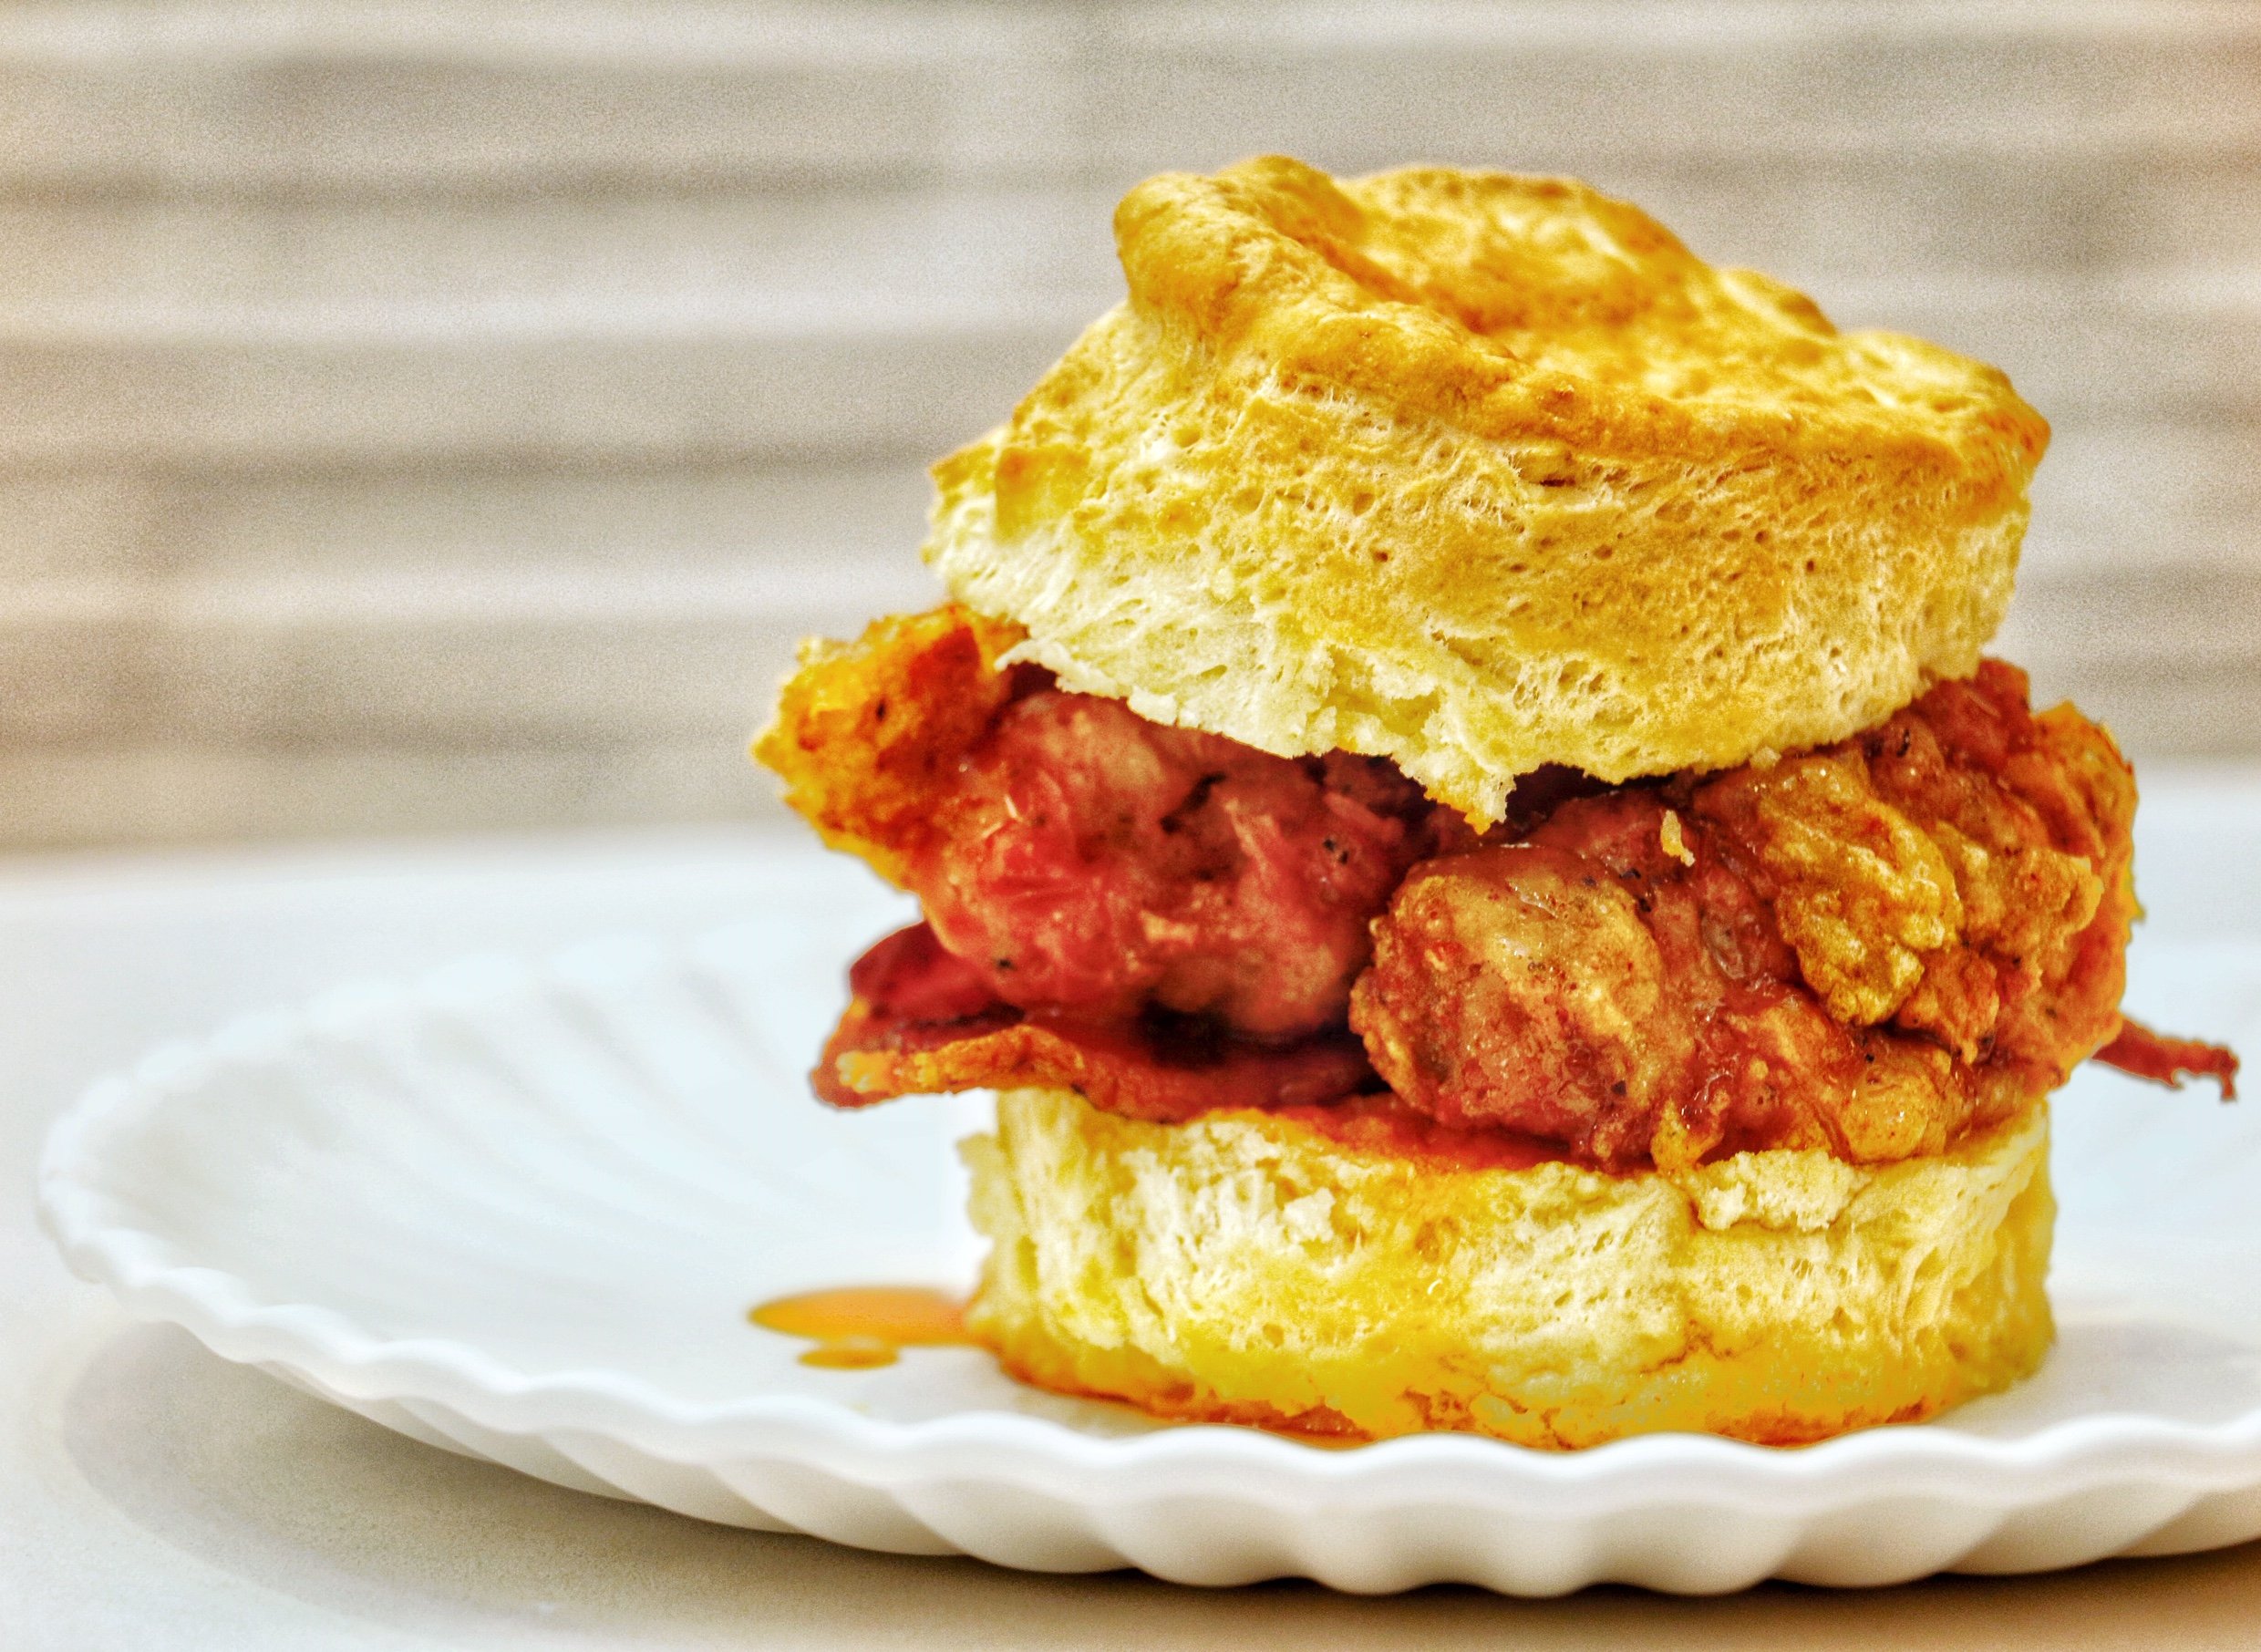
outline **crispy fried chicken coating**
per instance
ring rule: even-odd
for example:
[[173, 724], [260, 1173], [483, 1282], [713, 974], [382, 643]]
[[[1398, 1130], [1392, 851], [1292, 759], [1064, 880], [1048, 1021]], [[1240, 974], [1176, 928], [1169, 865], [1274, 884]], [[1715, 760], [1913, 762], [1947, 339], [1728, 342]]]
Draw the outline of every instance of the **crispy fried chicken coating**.
[[875, 620], [852, 645], [819, 640], [804, 645], [798, 671], [785, 684], [775, 720], [754, 743], [753, 755], [785, 780], [785, 800], [813, 825], [827, 845], [857, 854], [891, 883], [904, 885], [906, 856], [932, 839], [931, 806], [965, 751], [986, 733], [1020, 684], [1017, 673], [998, 670], [997, 659], [1023, 635], [1017, 627], [979, 617], [953, 604], [928, 613]]
[[1568, 801], [1520, 841], [1429, 862], [1412, 872], [1378, 927], [1376, 961], [1355, 992], [1351, 1020], [1394, 1091], [1443, 1121], [1541, 1134], [1598, 1165], [1683, 1164], [1750, 1145], [1816, 1145], [1859, 1162], [1940, 1151], [1966, 1131], [2013, 1114], [2115, 1037], [2132, 898], [2129, 872], [2134, 785], [2108, 735], [2067, 708], [2030, 715], [2022, 673], [1991, 661], [1970, 681], [1946, 684], [1856, 738], [1776, 763]]
[[820, 831], [921, 897], [927, 922], [878, 944], [851, 974], [854, 997], [815, 1075], [821, 1096], [846, 1107], [915, 1092], [1018, 1085], [1070, 1086], [1104, 1109], [1163, 1121], [1233, 1106], [1287, 1107], [1419, 1152], [1476, 1158], [1554, 1152], [1607, 1169], [1682, 1165], [1746, 1149], [1805, 1145], [1865, 1162], [1933, 1152], [2029, 1105], [2091, 1053], [2145, 1078], [2235, 1077], [2228, 1051], [2152, 1034], [2118, 1015], [2132, 897], [2132, 779], [2108, 735], [2068, 707], [2031, 714], [2022, 673], [1991, 661], [1852, 739], [1759, 766], [1611, 788], [1564, 770], [1525, 777], [1506, 822], [1480, 838], [1385, 763], [1346, 754], [1293, 760], [1141, 718], [1118, 701], [1062, 692], [1041, 668], [1001, 664], [1020, 634], [949, 607], [874, 625], [858, 643], [812, 649], [757, 749]]
[[1047, 688], [1008, 707], [934, 804], [935, 841], [910, 860], [910, 879], [945, 945], [983, 972], [1003, 1000], [1119, 1021], [1151, 1007], [1211, 1017], [1245, 1038], [1285, 1040], [1341, 1023], [1352, 982], [1370, 955], [1369, 923], [1423, 847], [1421, 795], [1384, 766], [1347, 755], [1291, 762], [1205, 733], [1158, 727], [1117, 702]]
[[1344, 754], [1287, 760], [1210, 734], [1154, 725], [1115, 700], [1061, 692], [1033, 671], [1009, 681], [995, 670], [996, 629], [950, 612], [879, 625], [854, 646], [815, 656], [797, 678], [759, 753], [789, 775], [789, 799], [828, 834], [919, 895], [936, 935], [1007, 1004], [1128, 1023], [1151, 1007], [1210, 1018], [1247, 1039], [1282, 1041], [1341, 1025], [1352, 981], [1370, 955], [1369, 926], [1409, 864], [1434, 846], [1432, 821], [1447, 821], [1389, 763]]

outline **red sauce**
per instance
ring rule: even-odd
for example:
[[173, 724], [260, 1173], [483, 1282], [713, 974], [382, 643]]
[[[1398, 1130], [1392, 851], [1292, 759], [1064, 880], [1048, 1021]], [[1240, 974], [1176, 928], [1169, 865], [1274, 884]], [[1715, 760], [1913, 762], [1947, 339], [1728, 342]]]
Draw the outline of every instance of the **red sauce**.
[[970, 1345], [960, 1299], [935, 1289], [913, 1286], [845, 1286], [790, 1296], [755, 1306], [747, 1316], [755, 1325], [816, 1344], [800, 1357], [802, 1364], [834, 1368], [871, 1368], [894, 1363], [902, 1347]]

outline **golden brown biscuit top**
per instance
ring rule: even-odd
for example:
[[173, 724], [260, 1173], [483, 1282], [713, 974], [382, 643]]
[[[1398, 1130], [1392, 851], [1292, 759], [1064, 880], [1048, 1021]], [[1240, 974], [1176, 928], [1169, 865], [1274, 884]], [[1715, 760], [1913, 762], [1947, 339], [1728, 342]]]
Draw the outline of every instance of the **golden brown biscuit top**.
[[1135, 187], [1118, 207], [1114, 227], [1133, 305], [1195, 331], [1213, 351], [1257, 356], [1284, 377], [1309, 377], [1498, 438], [1543, 430], [1592, 454], [1667, 444], [1679, 455], [1831, 440], [1919, 445], [1998, 470], [2020, 486], [2047, 443], [2048, 425], [2015, 396], [2002, 373], [1914, 338], [1873, 331], [1842, 336], [1806, 296], [1756, 272], [1710, 268], [1647, 213], [1574, 181], [1420, 166], [1340, 182], [1288, 157], [1262, 157], [1212, 176], [1164, 173]]
[[1646, 214], [1574, 182], [1423, 167], [1339, 182], [1296, 160], [1265, 157], [1207, 177], [1164, 174], [1133, 189], [1116, 213], [1129, 300], [1095, 322], [996, 431], [936, 467], [942, 494], [926, 552], [959, 602], [1028, 633], [1016, 654], [1154, 720], [1205, 729], [1285, 756], [1344, 749], [1387, 758], [1477, 822], [1499, 820], [1516, 778], [1554, 763], [1610, 780], [1735, 764], [1845, 738], [1904, 706], [1933, 680], [1967, 675], [2006, 607], [2046, 425], [1994, 369], [1895, 334], [1836, 332], [1811, 302], [1761, 275], [1708, 267]]

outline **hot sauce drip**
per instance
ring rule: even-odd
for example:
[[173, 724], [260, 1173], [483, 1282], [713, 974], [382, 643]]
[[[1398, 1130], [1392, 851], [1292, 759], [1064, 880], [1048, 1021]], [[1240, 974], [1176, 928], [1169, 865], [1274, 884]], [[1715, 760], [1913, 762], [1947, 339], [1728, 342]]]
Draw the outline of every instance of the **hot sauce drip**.
[[828, 1368], [863, 1369], [894, 1364], [902, 1348], [972, 1345], [964, 1325], [964, 1304], [954, 1296], [925, 1286], [843, 1286], [776, 1298], [749, 1310], [748, 1318], [754, 1325], [814, 1344], [799, 1357], [801, 1364]]
[[1296, 760], [1142, 719], [1117, 701], [1064, 692], [1040, 669], [998, 665], [1018, 634], [952, 610], [876, 624], [862, 641], [808, 658], [758, 750], [821, 831], [920, 896], [927, 921], [879, 943], [852, 971], [852, 1000], [814, 1074], [819, 1095], [839, 1106], [968, 1087], [1070, 1086], [1104, 1110], [1170, 1122], [1234, 1106], [1283, 1109], [1385, 1150], [1501, 1162], [1550, 1153], [1609, 1169], [1688, 1163], [1748, 1148], [1799, 1144], [1867, 1162], [1932, 1152], [2029, 1104], [2094, 1052], [2143, 1077], [2235, 1074], [2227, 1051], [2149, 1034], [2118, 1016], [2129, 922], [2132, 779], [2108, 736], [2068, 707], [2032, 715], [2022, 673], [1991, 661], [1854, 738], [1766, 766], [1612, 788], [1558, 772], [1527, 778], [1512, 820], [1479, 837], [1384, 762], [1340, 754]]

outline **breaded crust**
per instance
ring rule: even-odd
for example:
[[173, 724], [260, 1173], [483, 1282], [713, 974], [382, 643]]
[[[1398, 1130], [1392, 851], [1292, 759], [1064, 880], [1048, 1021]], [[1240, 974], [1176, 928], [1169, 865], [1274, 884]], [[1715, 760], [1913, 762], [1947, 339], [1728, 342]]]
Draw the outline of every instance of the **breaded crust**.
[[1127, 699], [1137, 712], [1288, 756], [1342, 749], [1392, 758], [1435, 797], [1490, 823], [1517, 777], [1554, 762], [1613, 781], [1832, 742], [1881, 719], [1936, 677], [1967, 675], [2006, 607], [2046, 425], [1998, 371], [1899, 335], [1837, 332], [1808, 299], [1756, 274], [1709, 268], [1639, 211], [1570, 181], [1423, 167], [1339, 182], [1291, 160], [1266, 157], [1205, 177], [1168, 173], [1133, 189], [1115, 218], [1130, 298], [1094, 324], [996, 431], [936, 467], [941, 492], [926, 554], [960, 601], [1028, 631], [1015, 657], [1040, 660], [1069, 687]]
[[1612, 1176], [1551, 1161], [1528, 1169], [1468, 1167], [1346, 1148], [1276, 1114], [1242, 1111], [1166, 1127], [1101, 1114], [1066, 1090], [1017, 1090], [1000, 1097], [998, 1134], [968, 1141], [975, 1223], [995, 1242], [967, 1323], [1018, 1377], [1058, 1390], [1118, 1397], [1169, 1418], [1246, 1422], [1364, 1439], [1449, 1429], [1560, 1450], [1657, 1430], [1698, 1430], [1779, 1445], [1809, 1441], [1862, 1426], [1925, 1418], [2030, 1373], [2053, 1337], [2044, 1285], [2053, 1218], [2043, 1104], [1946, 1153], [1877, 1167], [1852, 1166], [1820, 1151], [1770, 1149], [1680, 1172]]

